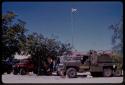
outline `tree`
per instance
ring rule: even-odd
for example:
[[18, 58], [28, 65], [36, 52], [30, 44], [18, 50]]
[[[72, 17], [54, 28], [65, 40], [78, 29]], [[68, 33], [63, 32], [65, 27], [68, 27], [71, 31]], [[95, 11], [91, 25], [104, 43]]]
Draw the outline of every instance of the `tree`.
[[70, 48], [70, 45], [68, 44], [64, 44], [57, 40], [53, 38], [46, 38], [42, 35], [37, 33], [31, 33], [33, 34], [29, 34], [27, 37], [27, 42], [26, 42], [28, 53], [32, 55], [31, 56], [36, 68], [36, 72], [40, 72], [39, 71], [43, 66], [44, 68], [44, 63], [49, 63], [48, 59], [56, 60], [57, 58], [57, 56], [59, 56], [63, 54], [65, 52], [70, 50], [69, 46]]
[[122, 20], [117, 24], [111, 25], [110, 28], [113, 32], [112, 38], [112, 42], [113, 48], [112, 47], [113, 53], [112, 58], [113, 58], [116, 63], [117, 61], [118, 66], [117, 64], [118, 68], [122, 68], [123, 64], [123, 21]]
[[113, 32], [112, 38], [112, 42], [113, 48], [112, 48], [114, 52], [115, 52], [121, 55], [122, 57], [123, 55], [123, 20], [119, 20], [121, 21], [117, 24], [111, 25], [110, 28]]
[[71, 51], [72, 47], [70, 43], [62, 43], [60, 49], [59, 50], [59, 54], [58, 55], [60, 56], [64, 54], [65, 53], [69, 53]]
[[45, 53], [42, 53], [46, 51], [46, 48], [44, 44], [44, 39], [43, 35], [40, 35], [36, 33], [31, 33], [33, 34], [29, 34], [27, 37], [27, 43], [26, 41], [27, 49], [28, 53], [32, 55], [31, 56], [36, 67], [38, 67], [39, 64], [43, 64], [42, 60], [43, 61], [45, 61], [45, 57], [46, 57]]
[[14, 13], [12, 12], [7, 12], [6, 14], [2, 15], [2, 33], [1, 31], [2, 35], [2, 52], [3, 50], [2, 55], [2, 59], [6, 59], [7, 57], [11, 58], [10, 57], [14, 58], [13, 57], [16, 52], [20, 53], [20, 52], [25, 46], [25, 42], [26, 38], [25, 33], [27, 30], [25, 27], [25, 22], [21, 20], [15, 18], [18, 16]]

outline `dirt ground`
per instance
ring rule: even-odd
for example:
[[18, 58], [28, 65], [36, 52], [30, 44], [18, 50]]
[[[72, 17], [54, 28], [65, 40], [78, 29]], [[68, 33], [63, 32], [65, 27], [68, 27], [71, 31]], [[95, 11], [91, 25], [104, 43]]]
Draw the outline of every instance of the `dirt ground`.
[[6, 74], [2, 75], [2, 82], [5, 83], [122, 83], [123, 81], [123, 77], [93, 77], [88, 74], [90, 73], [84, 73], [87, 74], [87, 76], [82, 74], [78, 74], [78, 77], [76, 78], [70, 78], [58, 76], [57, 77], [55, 73], [54, 72], [52, 76], [38, 76], [34, 74], [31, 73], [27, 75], [20, 75]]

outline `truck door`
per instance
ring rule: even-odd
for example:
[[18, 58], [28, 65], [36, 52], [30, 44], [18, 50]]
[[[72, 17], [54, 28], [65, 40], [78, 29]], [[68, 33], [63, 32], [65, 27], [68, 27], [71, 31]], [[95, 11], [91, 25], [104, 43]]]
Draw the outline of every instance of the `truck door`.
[[90, 61], [89, 56], [83, 56], [83, 58], [81, 60], [80, 71], [88, 70], [90, 65]]

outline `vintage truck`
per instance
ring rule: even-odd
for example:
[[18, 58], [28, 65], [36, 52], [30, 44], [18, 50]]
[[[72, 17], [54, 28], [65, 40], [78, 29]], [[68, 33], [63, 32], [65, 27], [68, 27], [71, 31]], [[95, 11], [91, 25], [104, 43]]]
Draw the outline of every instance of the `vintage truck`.
[[13, 74], [15, 75], [19, 74], [24, 75], [29, 72], [32, 72], [34, 69], [34, 65], [31, 59], [24, 59], [20, 60], [20, 62], [15, 64], [13, 67]]
[[122, 68], [118, 68], [117, 66], [119, 63], [114, 61], [111, 56], [111, 55], [104, 53], [98, 53], [94, 52], [96, 53], [88, 53], [84, 55], [76, 56], [64, 55], [60, 57], [60, 62], [57, 69], [57, 74], [60, 75], [66, 75], [70, 78], [78, 77], [77, 76], [78, 71], [79, 73], [88, 72], [88, 70], [91, 74], [91, 75], [95, 77], [96, 76], [102, 76], [106, 77], [115, 76], [121, 76], [122, 72]]
[[[45, 63], [45, 61], [43, 65], [41, 64], [39, 65], [35, 65], [32, 60], [31, 58], [26, 58], [28, 59], [21, 59], [20, 62], [16, 63], [13, 67], [13, 74], [16, 75], [18, 74], [25, 75], [30, 72], [33, 72], [34, 74], [41, 75], [51, 75], [52, 73], [52, 68], [51, 70], [50, 65], [52, 65], [52, 64], [48, 58], [49, 62], [50, 63]], [[39, 62], [37, 63], [39, 64]]]

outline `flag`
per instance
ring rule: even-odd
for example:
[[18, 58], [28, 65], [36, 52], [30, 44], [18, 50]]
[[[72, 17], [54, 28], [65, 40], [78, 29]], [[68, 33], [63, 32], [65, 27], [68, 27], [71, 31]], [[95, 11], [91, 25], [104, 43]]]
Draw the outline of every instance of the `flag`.
[[74, 8], [73, 7], [71, 11], [74, 12], [76, 12], [78, 10]]

